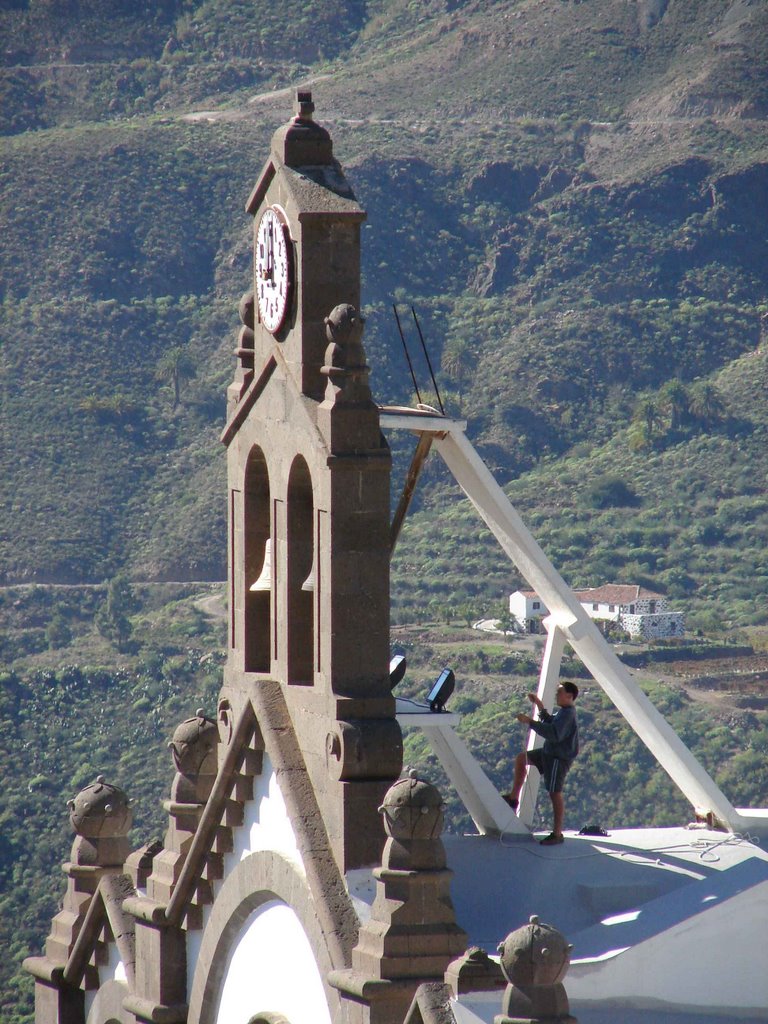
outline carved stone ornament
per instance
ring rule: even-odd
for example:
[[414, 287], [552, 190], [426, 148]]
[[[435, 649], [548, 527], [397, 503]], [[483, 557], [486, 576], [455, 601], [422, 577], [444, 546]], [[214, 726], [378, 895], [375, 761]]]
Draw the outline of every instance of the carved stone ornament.
[[345, 303], [336, 306], [325, 319], [326, 337], [329, 343], [326, 349], [324, 358], [325, 364], [322, 368], [322, 373], [328, 377], [329, 383], [342, 391], [344, 398], [359, 401], [370, 400], [370, 391], [368, 385], [368, 368], [362, 340], [365, 319], [355, 306]]
[[191, 776], [202, 773], [207, 769], [215, 773], [216, 761], [216, 749], [218, 741], [218, 728], [216, 722], [206, 717], [203, 709], [198, 709], [195, 716], [184, 721], [177, 727], [169, 744], [176, 770], [181, 774]]
[[517, 986], [528, 986], [553, 985], [563, 980], [569, 966], [571, 946], [560, 932], [552, 926], [540, 922], [537, 916], [533, 914], [528, 924], [510, 933], [498, 948], [502, 970], [510, 983]]
[[502, 1013], [494, 1018], [494, 1024], [537, 1024], [545, 1021], [549, 1024], [577, 1024], [576, 1019], [570, 1015], [568, 997], [562, 982], [569, 966], [572, 947], [556, 928], [540, 922], [534, 914], [527, 924], [509, 934], [499, 947], [502, 972], [509, 982], [502, 999]]
[[438, 790], [429, 782], [419, 779], [415, 769], [409, 769], [407, 775], [392, 785], [385, 795], [383, 803], [379, 810], [383, 815], [385, 830], [388, 836], [400, 840], [434, 839], [441, 835], [443, 822], [443, 800]]
[[105, 782], [104, 776], [99, 775], [95, 782], [86, 787], [72, 800], [68, 801], [67, 805], [70, 811], [70, 821], [75, 832], [81, 837], [101, 839], [126, 836], [132, 824], [132, 813], [127, 796], [121, 789]]

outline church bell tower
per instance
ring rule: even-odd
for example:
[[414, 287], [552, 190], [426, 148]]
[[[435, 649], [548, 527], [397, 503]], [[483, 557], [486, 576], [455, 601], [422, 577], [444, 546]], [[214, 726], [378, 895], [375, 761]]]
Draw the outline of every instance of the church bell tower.
[[379, 861], [384, 838], [377, 806], [401, 767], [402, 742], [389, 685], [389, 513], [390, 455], [369, 388], [360, 309], [360, 226], [365, 216], [334, 154], [329, 132], [314, 121], [311, 93], [300, 91], [294, 118], [274, 134], [270, 155], [245, 207], [253, 218], [253, 288], [241, 299], [237, 373], [228, 391], [228, 421], [222, 438], [228, 453], [229, 537], [229, 644], [219, 715], [230, 727], [250, 700], [254, 706], [278, 683], [286, 722], [305, 768], [340, 871]]

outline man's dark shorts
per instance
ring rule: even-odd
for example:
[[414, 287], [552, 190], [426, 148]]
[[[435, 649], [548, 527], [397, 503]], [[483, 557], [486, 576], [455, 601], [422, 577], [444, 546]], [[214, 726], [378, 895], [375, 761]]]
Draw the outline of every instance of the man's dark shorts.
[[527, 752], [527, 762], [538, 769], [542, 777], [546, 791], [550, 793], [558, 793], [562, 791], [565, 779], [572, 762], [545, 756], [541, 747]]

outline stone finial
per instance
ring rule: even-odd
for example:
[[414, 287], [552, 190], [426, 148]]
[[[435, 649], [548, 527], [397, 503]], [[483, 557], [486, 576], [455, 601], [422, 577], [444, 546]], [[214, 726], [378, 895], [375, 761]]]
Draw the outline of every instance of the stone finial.
[[216, 722], [206, 717], [203, 709], [197, 709], [195, 717], [187, 719], [176, 728], [169, 746], [177, 772], [187, 776], [195, 776], [202, 773], [208, 774], [216, 771], [216, 752], [218, 740], [218, 730]]
[[366, 358], [362, 342], [362, 337], [365, 319], [354, 305], [343, 303], [336, 306], [325, 319], [326, 337], [329, 343], [325, 353], [325, 362], [329, 369], [367, 371]]
[[407, 775], [393, 784], [385, 795], [383, 803], [379, 810], [383, 814], [385, 830], [388, 836], [401, 840], [431, 840], [439, 837], [442, 831], [443, 819], [443, 800], [438, 790], [430, 783], [419, 778], [415, 769], [407, 769]]
[[89, 839], [103, 839], [126, 836], [132, 824], [132, 813], [127, 795], [120, 789], [106, 782], [104, 776], [99, 775], [95, 782], [84, 788], [73, 800], [69, 800], [67, 805], [70, 811], [70, 822], [77, 835]]
[[253, 331], [255, 323], [255, 301], [253, 289], [250, 289], [241, 296], [238, 307], [239, 316], [243, 325]]
[[541, 922], [534, 914], [527, 924], [510, 933], [498, 947], [502, 972], [509, 982], [503, 998], [502, 1015], [495, 1018], [495, 1024], [505, 1024], [545, 1019], [553, 1024], [573, 1024], [576, 1019], [570, 1016], [568, 1000], [562, 981], [569, 967], [571, 946], [560, 932], [552, 926]]
[[233, 711], [229, 698], [220, 698], [217, 708], [217, 717], [220, 741], [228, 745], [232, 738], [234, 726]]
[[312, 92], [307, 90], [298, 90], [297, 93], [295, 107], [295, 120], [311, 120], [315, 109], [312, 99]]
[[106, 782], [104, 776], [99, 775], [94, 783], [86, 787], [72, 800], [67, 803], [70, 813], [70, 822], [76, 834], [71, 853], [71, 864], [88, 871], [121, 867], [130, 850], [128, 834], [132, 824], [132, 813], [129, 799], [121, 789]]
[[445, 980], [454, 997], [470, 992], [489, 991], [499, 991], [505, 988], [505, 979], [498, 962], [480, 947], [474, 946], [467, 949], [463, 955], [450, 963], [445, 973]]
[[171, 803], [175, 805], [188, 805], [185, 810], [190, 811], [193, 805], [200, 806], [208, 799], [217, 771], [219, 734], [217, 722], [207, 716], [202, 708], [197, 710], [196, 715], [183, 721], [176, 729], [168, 746], [171, 751], [176, 772], [171, 791]]
[[[72, 826], [77, 834], [73, 843], [69, 861], [62, 865], [68, 880], [61, 910], [53, 919], [50, 933], [46, 940], [44, 957], [29, 958], [24, 964], [32, 974], [44, 983], [37, 988], [36, 1001], [42, 999], [45, 1006], [53, 1005], [48, 1001], [58, 999], [51, 988], [52, 978], [60, 977], [83, 933], [94, 895], [101, 885], [103, 893], [127, 890], [131, 882], [124, 877], [124, 863], [131, 851], [127, 835], [132, 823], [132, 814], [126, 794], [119, 788], [106, 782], [104, 776], [100, 775], [67, 803]], [[61, 1000], [68, 1008], [62, 1012], [54, 1011], [44, 1018], [63, 1022], [82, 1018], [71, 1015], [76, 1004], [71, 998], [71, 991], [54, 980], [54, 987], [65, 993]], [[98, 970], [92, 963], [85, 966], [84, 988], [93, 988], [98, 981]]]
[[445, 849], [440, 838], [443, 824], [443, 800], [438, 790], [431, 783], [419, 778], [415, 770], [407, 770], [406, 775], [390, 787], [379, 810], [383, 817], [384, 828], [388, 837], [384, 849], [382, 861], [383, 867], [396, 870], [439, 871], [446, 867]]
[[361, 337], [365, 319], [353, 305], [346, 303], [341, 303], [334, 308], [325, 320], [326, 328], [326, 336], [331, 344], [337, 343], [347, 348], [353, 345], [358, 345], [363, 358], [356, 360], [347, 359], [348, 365], [365, 366], [365, 355], [362, 351]]
[[215, 782], [218, 764], [219, 729], [216, 721], [206, 716], [204, 709], [198, 708], [194, 717], [187, 718], [178, 725], [168, 746], [171, 751], [176, 771], [171, 787], [170, 799], [162, 803], [169, 814], [169, 826], [164, 838], [162, 850], [153, 857], [151, 873], [147, 880], [147, 894], [157, 902], [167, 902], [171, 896], [184, 860]]
[[326, 401], [369, 402], [371, 398], [368, 382], [369, 370], [362, 341], [365, 319], [355, 306], [345, 303], [336, 306], [325, 320], [328, 343], [324, 356], [325, 364], [320, 371], [329, 378], [325, 397]]
[[334, 163], [332, 142], [328, 131], [313, 120], [314, 105], [311, 92], [302, 90], [297, 93], [294, 115], [290, 121], [275, 132], [272, 141], [272, 152], [288, 167], [328, 165]]
[[[404, 1020], [414, 993], [420, 982], [437, 983], [442, 991], [445, 972], [449, 965], [466, 947], [466, 933], [458, 926], [450, 896], [451, 871], [446, 867], [444, 850], [439, 835], [442, 818], [442, 800], [437, 788], [411, 772], [390, 787], [380, 808], [388, 835], [380, 866], [372, 870], [377, 886], [370, 917], [360, 928], [357, 946], [352, 949], [352, 970], [333, 972], [330, 982], [357, 1002], [373, 1000], [370, 1015], [354, 1018], [373, 1022]], [[387, 1004], [376, 1005], [382, 984], [387, 986]]]
[[333, 454], [383, 452], [378, 409], [372, 399], [368, 382], [369, 370], [362, 342], [362, 337], [365, 320], [356, 307], [348, 303], [341, 303], [335, 307], [324, 320], [328, 342], [324, 355], [325, 363], [319, 371], [328, 378], [324, 396], [318, 412], [318, 426]]
[[246, 387], [253, 377], [255, 346], [255, 335], [254, 331], [255, 315], [255, 303], [253, 290], [249, 290], [243, 294], [240, 300], [238, 309], [242, 325], [238, 335], [235, 354], [239, 360], [239, 372]]
[[228, 398], [229, 416], [233, 406], [237, 404], [252, 381], [254, 374], [255, 346], [255, 306], [254, 293], [252, 289], [247, 291], [242, 295], [238, 305], [238, 310], [242, 326], [239, 329], [236, 346], [234, 353], [238, 361], [235, 378], [228, 390]]
[[532, 915], [528, 924], [510, 933], [498, 948], [502, 969], [508, 981], [514, 985], [553, 985], [562, 980], [569, 966], [571, 946], [560, 932], [552, 926], [540, 922], [538, 916]]

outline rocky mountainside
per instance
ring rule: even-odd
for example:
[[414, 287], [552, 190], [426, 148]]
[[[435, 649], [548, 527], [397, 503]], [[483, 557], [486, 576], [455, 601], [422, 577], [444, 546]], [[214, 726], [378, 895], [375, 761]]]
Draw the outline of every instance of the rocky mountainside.
[[[534, 474], [544, 499], [547, 458], [566, 460], [597, 446], [602, 473], [625, 476], [627, 449], [637, 461], [663, 459], [668, 479], [653, 479], [636, 497], [658, 508], [694, 446], [714, 437], [747, 461], [753, 482], [766, 477], [761, 412], [724, 388], [718, 375], [761, 347], [768, 308], [766, 68], [768, 6], [756, 0], [600, 0], [456, 0], [287, 3], [170, 0], [157, 4], [17, 1], [1, 5], [2, 189], [3, 505], [0, 514], [0, 578], [6, 581], [92, 582], [126, 572], [138, 579], [220, 579], [224, 572], [223, 460], [218, 441], [241, 292], [249, 285], [249, 222], [242, 209], [275, 127], [290, 115], [292, 89], [307, 83], [369, 217], [364, 234], [366, 344], [380, 401], [410, 401], [410, 384], [391, 315], [392, 300], [418, 308], [448, 408], [469, 417], [471, 435], [503, 482]], [[436, 465], [427, 474], [416, 531], [428, 531], [448, 486]], [[482, 553], [483, 581], [468, 596], [488, 601], [514, 579]], [[640, 563], [653, 586], [665, 583], [631, 546], [612, 574], [635, 578]], [[606, 568], [586, 547], [579, 556], [580, 575], [595, 584]], [[435, 581], [428, 570], [405, 602], [433, 601]], [[702, 572], [689, 574], [701, 600], [714, 601]], [[720, 484], [704, 475], [699, 486], [716, 505]], [[412, 562], [407, 531], [398, 558]], [[754, 495], [737, 484], [734, 501]]]

